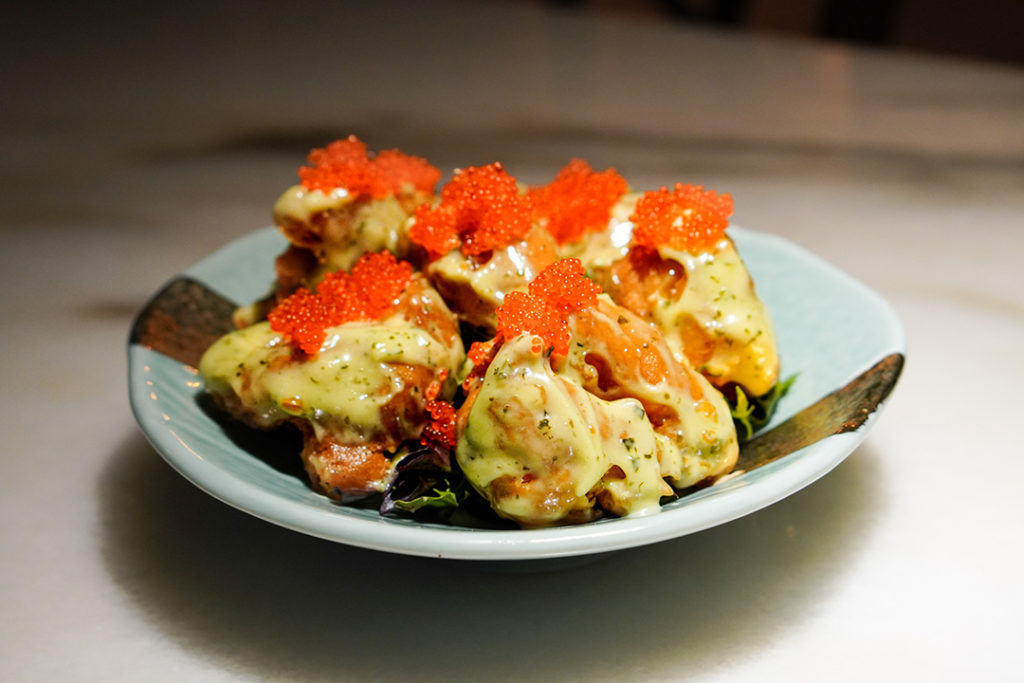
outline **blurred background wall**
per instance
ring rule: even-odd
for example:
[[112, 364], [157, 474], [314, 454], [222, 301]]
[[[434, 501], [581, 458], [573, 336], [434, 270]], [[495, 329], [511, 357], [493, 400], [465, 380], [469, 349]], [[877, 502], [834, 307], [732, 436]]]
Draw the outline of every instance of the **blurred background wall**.
[[506, 0], [545, 3], [564, 7], [636, 14], [657, 15], [680, 21], [708, 23], [739, 29], [795, 35], [957, 56], [1019, 63], [1024, 62], [1024, 0], [783, 0]]

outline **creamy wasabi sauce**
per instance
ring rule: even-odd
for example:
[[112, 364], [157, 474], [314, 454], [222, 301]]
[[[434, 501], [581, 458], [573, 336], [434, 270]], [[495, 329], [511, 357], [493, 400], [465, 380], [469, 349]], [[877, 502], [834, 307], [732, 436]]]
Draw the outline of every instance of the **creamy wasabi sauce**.
[[[456, 457], [466, 476], [500, 514], [528, 525], [551, 524], [572, 513], [590, 510], [594, 501], [587, 496], [596, 489], [606, 491], [620, 514], [646, 514], [657, 511], [660, 498], [665, 492], [656, 453], [655, 435], [640, 403], [630, 398], [610, 402], [597, 398], [566, 377], [554, 373], [545, 355], [532, 352], [532, 337], [525, 335], [505, 343], [491, 364], [468, 417], [467, 426], [457, 444]], [[501, 478], [513, 480], [510, 487], [491, 486]]]
[[756, 293], [750, 276], [731, 240], [725, 237], [712, 250], [698, 254], [662, 247], [658, 250], [661, 257], [681, 263], [686, 273], [686, 285], [681, 297], [675, 300], [663, 299], [654, 304], [651, 311], [656, 324], [666, 331], [666, 337], [677, 357], [683, 357], [683, 339], [677, 332], [682, 326], [684, 316], [692, 316], [715, 342], [712, 356], [697, 369], [714, 380], [716, 384], [735, 382], [751, 395], [761, 395], [770, 390], [778, 379], [778, 354], [772, 325], [766, 307]]
[[589, 274], [609, 268], [611, 264], [628, 254], [628, 247], [632, 239], [633, 225], [630, 218], [641, 195], [637, 193], [627, 193], [613, 206], [607, 230], [588, 233], [580, 241], [563, 245], [560, 255], [561, 258], [572, 257], [579, 258]]
[[323, 265], [319, 277], [325, 272], [341, 269], [348, 269], [365, 253], [387, 249], [402, 259], [410, 250], [407, 226], [409, 215], [397, 197], [390, 195], [380, 199], [357, 197], [341, 187], [326, 193], [320, 190], [309, 190], [299, 184], [286, 189], [275, 204], [273, 212], [275, 223], [287, 231], [291, 224], [308, 225], [317, 214], [327, 214], [323, 222], [321, 239], [316, 245], [311, 245]]
[[215, 393], [234, 393], [262, 426], [269, 426], [293, 417], [309, 419], [319, 437], [326, 429], [341, 442], [351, 443], [365, 440], [380, 432], [382, 407], [395, 395], [405, 390], [420, 392], [427, 387], [405, 387], [403, 377], [390, 365], [394, 363], [446, 368], [450, 377], [442, 394], [449, 397], [455, 392], [454, 377], [464, 357], [460, 341], [448, 347], [398, 315], [377, 323], [351, 323], [330, 329], [318, 356], [307, 359], [292, 359], [292, 347], [264, 321], [226, 335], [212, 345], [200, 362], [200, 373], [208, 389]]
[[494, 252], [491, 258], [484, 265], [477, 265], [457, 249], [453, 250], [430, 265], [430, 271], [452, 282], [462, 282], [470, 285], [480, 298], [496, 307], [502, 303], [506, 294], [517, 289], [525, 290], [527, 282], [536, 277], [537, 273], [523, 254], [522, 244], [515, 244]]
[[[677, 417], [662, 424], [655, 437], [661, 476], [665, 478], [676, 488], [684, 488], [732, 470], [738, 455], [738, 443], [734, 424], [725, 398], [710, 382], [691, 367], [685, 358], [667, 358], [680, 363], [683, 376], [682, 384], [672, 383], [665, 377], [655, 384], [638, 378], [625, 385], [630, 395], [645, 403], [665, 406]], [[586, 354], [602, 355], [608, 344], [619, 343], [618, 339], [591, 339], [585, 344], [571, 344], [565, 372], [574, 376], [581, 385], [586, 383], [585, 375], [593, 370], [586, 362]], [[598, 309], [590, 313], [596, 316], [609, 317]], [[626, 312], [616, 306], [607, 310]], [[607, 295], [601, 294], [602, 298], [611, 303]], [[644, 325], [642, 320], [636, 319], [635, 324]], [[666, 348], [664, 354], [672, 354]]]
[[[527, 257], [528, 247], [526, 240], [495, 251], [487, 262], [481, 265], [476, 263], [456, 248], [430, 264], [427, 269], [430, 278], [447, 297], [453, 291], [462, 291], [460, 304], [453, 306], [468, 323], [494, 330], [495, 326], [494, 310], [502, 303], [509, 292], [517, 290], [526, 291], [528, 282], [535, 278], [539, 272]], [[475, 300], [466, 300], [470, 291]]]
[[314, 214], [330, 210], [337, 210], [352, 203], [356, 198], [344, 188], [336, 188], [328, 192], [317, 189], [311, 190], [299, 185], [294, 185], [285, 190], [276, 202], [273, 208], [273, 214], [275, 221], [279, 224], [289, 220], [300, 223], [308, 223]]

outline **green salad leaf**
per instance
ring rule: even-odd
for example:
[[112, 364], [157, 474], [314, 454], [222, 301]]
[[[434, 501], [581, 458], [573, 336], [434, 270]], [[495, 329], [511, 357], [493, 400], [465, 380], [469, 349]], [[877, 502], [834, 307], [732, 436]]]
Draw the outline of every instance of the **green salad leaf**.
[[750, 397], [739, 387], [735, 387], [735, 398], [729, 402], [732, 416], [741, 442], [750, 439], [756, 432], [770, 421], [778, 402], [787, 392], [798, 376], [794, 374], [784, 380], [779, 382], [768, 392], [760, 396]]
[[413, 513], [425, 508], [455, 508], [459, 507], [461, 500], [465, 498], [465, 494], [460, 498], [459, 494], [450, 488], [434, 488], [429, 492], [412, 499], [395, 500], [394, 505], [398, 510]]

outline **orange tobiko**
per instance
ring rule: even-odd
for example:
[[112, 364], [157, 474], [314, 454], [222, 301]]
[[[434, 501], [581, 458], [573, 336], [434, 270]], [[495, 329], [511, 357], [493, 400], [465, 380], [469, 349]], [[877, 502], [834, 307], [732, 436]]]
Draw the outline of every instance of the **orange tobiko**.
[[398, 299], [407, 286], [412, 276], [412, 266], [404, 261], [398, 261], [389, 251], [365, 254], [353, 267], [351, 273], [340, 271], [327, 274], [318, 285], [315, 294], [302, 287], [279, 303], [267, 316], [273, 330], [284, 335], [307, 355], [316, 355], [325, 340], [328, 328], [351, 322], [379, 320], [393, 313]]
[[577, 258], [559, 260], [545, 268], [529, 286], [529, 292], [514, 291], [507, 295], [502, 305], [496, 311], [498, 322], [498, 335], [507, 340], [526, 334], [534, 335], [535, 341], [533, 350], [538, 353], [550, 348], [555, 355], [566, 356], [571, 336], [566, 318], [568, 314], [596, 306], [601, 287], [584, 276], [583, 266]]
[[449, 402], [441, 400], [428, 400], [425, 407], [431, 418], [421, 434], [421, 444], [426, 445], [434, 445], [444, 448], [451, 448], [455, 446], [456, 441], [455, 437], [456, 411], [453, 405]]
[[628, 188], [627, 182], [618, 172], [610, 168], [602, 172], [595, 172], [586, 161], [574, 159], [561, 170], [553, 181], [547, 185], [533, 188], [529, 192], [534, 204], [534, 215], [555, 239], [561, 244], [580, 240], [588, 232], [599, 231], [608, 227], [612, 208]]
[[677, 183], [671, 191], [664, 187], [641, 196], [630, 219], [634, 224], [633, 238], [636, 244], [654, 249], [663, 246], [691, 252], [705, 251], [713, 248], [724, 236], [733, 208], [732, 197], [727, 194], [718, 194], [701, 186]]
[[368, 152], [366, 144], [353, 135], [331, 143], [325, 147], [312, 150], [307, 159], [313, 165], [300, 167], [298, 172], [302, 185], [307, 189], [328, 192], [342, 187], [355, 196], [366, 196], [379, 199], [410, 188], [431, 194], [440, 177], [440, 171], [422, 158], [405, 154], [397, 150], [387, 150], [375, 155]]
[[486, 166], [470, 167], [456, 172], [452, 179], [442, 188], [439, 204], [435, 206], [421, 205], [415, 213], [415, 219], [409, 230], [410, 239], [426, 249], [432, 258], [439, 258], [458, 246], [466, 256], [477, 256], [509, 245], [524, 239], [532, 224], [532, 202], [529, 196], [520, 194], [515, 178], [508, 174], [500, 163], [496, 162]]

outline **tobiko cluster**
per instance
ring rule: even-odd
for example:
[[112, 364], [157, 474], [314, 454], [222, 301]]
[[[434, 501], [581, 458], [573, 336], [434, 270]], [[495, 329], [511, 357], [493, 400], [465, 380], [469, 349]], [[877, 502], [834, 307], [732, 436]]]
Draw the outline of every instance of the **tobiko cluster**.
[[634, 227], [633, 238], [637, 244], [651, 248], [666, 246], [679, 250], [700, 251], [712, 248], [724, 237], [733, 208], [732, 197], [727, 194], [720, 194], [697, 185], [676, 183], [671, 191], [664, 187], [641, 196], [631, 217]]
[[444, 186], [437, 205], [424, 204], [418, 207], [409, 230], [410, 238], [425, 249], [434, 259], [458, 247], [466, 255], [477, 256], [523, 239], [531, 227], [532, 202], [529, 196], [520, 194], [515, 178], [508, 174], [500, 163], [496, 162], [487, 166], [471, 167], [456, 172], [451, 181]]
[[353, 135], [345, 139], [333, 142], [325, 147], [312, 150], [307, 159], [313, 165], [300, 167], [298, 171], [302, 186], [307, 189], [329, 192], [339, 188], [345, 189], [351, 195], [381, 198], [410, 188], [431, 194], [441, 175], [440, 170], [428, 163], [425, 159], [405, 154], [397, 150], [385, 150], [371, 156], [365, 143]]
[[604, 230], [607, 226], [612, 208], [629, 188], [625, 180], [614, 168], [596, 173], [586, 161], [574, 159], [558, 173], [555, 179], [547, 185], [529, 189], [529, 194], [534, 204], [535, 216], [560, 244], [579, 240], [589, 232]]
[[277, 305], [267, 316], [273, 330], [285, 335], [307, 355], [316, 355], [324, 342], [329, 328], [351, 322], [363, 322], [379, 320], [391, 313], [414, 273], [410, 263], [397, 260], [390, 252], [369, 253], [360, 258], [349, 273], [342, 271], [328, 273], [318, 285], [315, 293], [301, 287]]
[[508, 294], [503, 305], [497, 309], [498, 333], [505, 339], [512, 339], [524, 334], [533, 335], [540, 343], [534, 345], [534, 351], [539, 351], [550, 348], [555, 355], [567, 355], [570, 334], [566, 316], [596, 305], [601, 287], [585, 277], [583, 265], [578, 258], [568, 258], [556, 262], [545, 269], [528, 285], [528, 292], [515, 291]]

